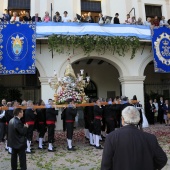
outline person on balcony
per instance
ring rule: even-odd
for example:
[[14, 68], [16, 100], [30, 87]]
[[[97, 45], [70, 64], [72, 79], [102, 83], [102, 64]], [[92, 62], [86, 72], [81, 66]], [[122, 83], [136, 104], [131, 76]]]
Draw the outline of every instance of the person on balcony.
[[13, 12], [13, 16], [12, 16], [10, 21], [12, 22], [16, 22], [20, 21], [20, 20], [18, 16], [17, 12]]
[[105, 20], [102, 13], [99, 13], [98, 23], [101, 25], [105, 23]]
[[132, 23], [131, 24], [135, 25], [136, 23], [136, 19], [134, 15], [131, 19]]
[[119, 17], [118, 19], [119, 15], [120, 14], [116, 13], [113, 21], [114, 24], [120, 24]]
[[62, 17], [62, 22], [71, 22], [71, 20], [69, 16], [68, 17], [68, 12], [66, 11], [65, 10], [63, 14], [65, 15]]
[[4, 21], [10, 21], [11, 17], [9, 14], [7, 9], [5, 9], [3, 14], [2, 19]]
[[149, 26], [151, 26], [151, 18], [149, 16], [146, 21], [145, 20], [144, 25]]
[[89, 12], [86, 18], [86, 22], [90, 23], [94, 23], [94, 20], [92, 16], [91, 17], [91, 12]]
[[160, 24], [160, 20], [159, 22], [158, 16], [155, 16], [153, 21], [152, 24], [154, 26], [158, 27]]
[[136, 22], [136, 25], [143, 25], [142, 18], [140, 16]]
[[35, 13], [35, 16], [32, 17], [32, 22], [41, 22], [41, 17], [38, 16], [38, 13]]
[[125, 24], [132, 24], [132, 17], [131, 19], [130, 14], [127, 14], [127, 19], [125, 20]]
[[47, 22], [51, 21], [51, 17], [49, 15], [49, 11], [48, 13], [46, 10], [45, 15], [43, 18], [43, 22]]
[[166, 21], [164, 16], [162, 16], [162, 20], [160, 22], [160, 26], [168, 26], [167, 19]]
[[23, 15], [23, 21], [27, 21], [25, 22], [30, 21], [32, 20], [30, 15], [28, 11], [27, 10], [24, 17]]
[[57, 11], [53, 17], [53, 22], [61, 22], [62, 21], [62, 17], [61, 17], [59, 12]]

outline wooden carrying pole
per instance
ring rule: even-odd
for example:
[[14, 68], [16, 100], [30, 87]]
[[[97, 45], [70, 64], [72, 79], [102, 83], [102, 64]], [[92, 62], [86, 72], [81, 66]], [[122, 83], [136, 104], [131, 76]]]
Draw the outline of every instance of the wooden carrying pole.
[[[76, 107], [80, 107], [93, 106], [96, 104], [94, 103], [85, 103], [81, 104], [76, 104], [75, 103]], [[68, 104], [63, 104], [61, 105], [54, 105], [51, 107], [56, 108], [63, 108], [68, 107]], [[35, 105], [31, 108], [34, 109], [40, 109], [49, 108], [43, 105], [38, 106], [36, 105]], [[0, 110], [9, 110], [9, 108], [4, 106], [2, 106], [1, 108], [0, 106]], [[28, 108], [25, 106], [19, 106], [16, 108], [22, 108], [24, 110]], [[101, 105], [108, 105], [108, 102], [101, 102]], [[140, 101], [133, 100], [132, 103], [134, 104]], [[111, 103], [114, 104], [122, 104], [119, 102], [117, 103], [113, 102]]]

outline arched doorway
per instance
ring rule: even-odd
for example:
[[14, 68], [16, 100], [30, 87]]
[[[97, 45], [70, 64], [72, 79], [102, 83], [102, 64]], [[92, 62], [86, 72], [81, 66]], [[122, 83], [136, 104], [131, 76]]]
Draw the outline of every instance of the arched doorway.
[[6, 92], [1, 96], [0, 97], [2, 98], [6, 98], [8, 102], [9, 101], [18, 99], [17, 100], [19, 101], [24, 100], [31, 100], [37, 102], [41, 97], [41, 87], [40, 82], [38, 77], [40, 76], [38, 69], [36, 69], [36, 74], [18, 75], [0, 75], [0, 84], [1, 90], [3, 90]]
[[75, 73], [79, 73], [81, 69], [84, 69], [85, 74], [89, 76], [90, 76], [91, 80], [92, 80], [89, 87], [89, 92], [87, 88], [86, 90], [88, 94], [92, 97], [101, 97], [106, 99], [111, 97], [114, 98], [115, 96], [119, 96], [120, 94], [121, 89], [120, 88], [120, 83], [118, 79], [120, 77], [119, 74], [118, 70], [111, 64], [105, 60], [103, 59], [102, 59], [90, 57], [86, 58], [77, 60], [72, 63], [72, 66], [75, 72]]
[[154, 64], [152, 60], [146, 67], [144, 71], [144, 76], [145, 74], [146, 78], [144, 82], [145, 101], [146, 102], [148, 102], [149, 98], [153, 99], [155, 98], [159, 99], [160, 96], [162, 96], [167, 99], [170, 99], [170, 74], [162, 73], [155, 73], [154, 70]]

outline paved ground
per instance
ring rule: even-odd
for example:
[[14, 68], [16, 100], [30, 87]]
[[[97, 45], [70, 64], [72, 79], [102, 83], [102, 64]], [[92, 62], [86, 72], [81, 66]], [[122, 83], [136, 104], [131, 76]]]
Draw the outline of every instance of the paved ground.
[[[84, 134], [82, 129], [78, 130], [76, 130], [74, 136], [74, 143], [76, 146], [76, 152], [69, 152], [67, 151], [66, 146], [65, 133], [58, 131], [56, 134], [56, 141], [55, 145], [57, 148], [56, 147], [56, 152], [52, 153], [47, 152], [47, 150], [41, 151], [37, 150], [37, 145], [35, 142], [33, 147], [35, 148], [35, 154], [29, 155], [27, 155], [27, 162], [28, 170], [99, 170], [100, 168], [101, 159], [102, 155], [102, 150], [98, 150], [90, 146], [89, 146], [88, 142], [84, 139]], [[146, 129], [144, 130], [156, 135], [158, 139], [159, 142], [168, 156], [170, 161], [170, 127], [166, 127], [163, 125], [157, 125]], [[10, 170], [10, 156], [4, 149], [4, 144], [0, 144], [0, 170]], [[163, 170], [170, 170], [170, 162], [169, 160], [166, 166]], [[36, 133], [34, 133], [34, 140], [36, 137]]]

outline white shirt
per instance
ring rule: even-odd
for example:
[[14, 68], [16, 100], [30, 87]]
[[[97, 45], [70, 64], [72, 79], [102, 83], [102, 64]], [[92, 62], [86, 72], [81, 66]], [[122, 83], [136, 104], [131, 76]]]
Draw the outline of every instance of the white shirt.
[[4, 109], [0, 115], [0, 119], [2, 119], [5, 115], [5, 111]]
[[167, 25], [169, 25], [166, 20], [161, 20], [160, 22], [160, 26]]
[[62, 18], [62, 22], [70, 22], [71, 21], [70, 17], [66, 16], [68, 17], [63, 16]]
[[[14, 21], [14, 17], [13, 15], [10, 21]], [[16, 17], [15, 21], [19, 21], [19, 17]]]
[[154, 104], [157, 111], [158, 111], [158, 103], [153, 102], [153, 104]]
[[145, 20], [144, 25], [149, 26], [151, 26], [151, 22], [146, 21]]

